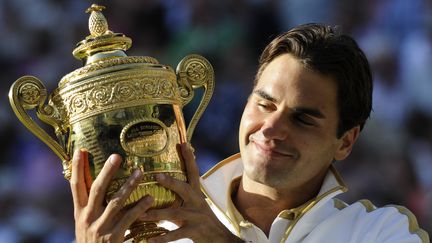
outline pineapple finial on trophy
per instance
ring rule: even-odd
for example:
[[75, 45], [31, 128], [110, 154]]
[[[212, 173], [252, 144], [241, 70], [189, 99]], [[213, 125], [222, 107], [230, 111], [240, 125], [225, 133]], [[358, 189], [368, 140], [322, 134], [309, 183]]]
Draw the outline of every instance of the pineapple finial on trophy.
[[95, 61], [112, 57], [127, 56], [124, 52], [130, 48], [132, 43], [131, 39], [123, 34], [114, 32], [108, 29], [108, 23], [101, 11], [106, 7], [96, 4], [92, 4], [86, 11], [86, 13], [90, 13], [88, 24], [90, 35], [83, 40], [79, 42], [73, 52], [73, 55], [80, 60], [84, 60], [86, 64], [91, 63]]
[[105, 7], [100, 5], [94, 4], [92, 4], [86, 11], [86, 13], [91, 13], [90, 16], [88, 24], [89, 26], [90, 34], [95, 37], [97, 36], [101, 36], [102, 35], [108, 31], [108, 24], [106, 19], [102, 13], [101, 11], [106, 8]]
[[[10, 87], [9, 98], [12, 108], [20, 121], [42, 141], [50, 147], [61, 159], [65, 178], [69, 180], [72, 174], [71, 159], [77, 149], [85, 148], [88, 152], [88, 170], [93, 181], [99, 175], [107, 158], [113, 153], [121, 155], [124, 161], [116, 173], [107, 189], [105, 196], [106, 201], [111, 200], [127, 181], [133, 170], [140, 169], [144, 175], [125, 203], [125, 207], [132, 206], [147, 194], [154, 198], [153, 209], [172, 207], [181, 204], [181, 198], [174, 192], [158, 184], [154, 175], [162, 173], [184, 182], [188, 181], [184, 163], [177, 152], [177, 144], [190, 140], [195, 127], [208, 104], [214, 89], [214, 73], [210, 63], [204, 57], [194, 54], [189, 55], [182, 59], [175, 70], [170, 66], [159, 63], [155, 58], [147, 56], [127, 56], [126, 51], [131, 47], [132, 39], [123, 34], [109, 30], [107, 20], [101, 12], [105, 7], [94, 4], [85, 12], [89, 13], [89, 34], [77, 44], [73, 52], [74, 57], [83, 62], [83, 66], [63, 76], [55, 90], [49, 94], [42, 81], [32, 76], [22, 76]], [[130, 233], [124, 238], [139, 242], [145, 242], [148, 238], [168, 232], [154, 222], [136, 220], [129, 228]], [[194, 97], [194, 91], [197, 87], [204, 89], [200, 102], [187, 127], [182, 110]], [[29, 115], [34, 112], [41, 122], [48, 124], [53, 128], [56, 136], [52, 136]]]

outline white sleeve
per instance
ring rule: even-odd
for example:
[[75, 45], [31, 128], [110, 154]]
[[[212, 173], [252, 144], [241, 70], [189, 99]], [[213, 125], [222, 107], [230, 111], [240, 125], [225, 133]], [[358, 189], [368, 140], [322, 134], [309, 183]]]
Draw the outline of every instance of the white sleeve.
[[417, 221], [415, 217], [407, 208], [400, 206], [387, 206], [381, 209], [384, 210], [389, 211], [388, 216], [383, 219], [382, 222], [378, 221], [376, 226], [381, 226], [381, 231], [377, 235], [376, 242], [391, 243], [429, 243], [430, 241], [427, 232], [419, 228]]

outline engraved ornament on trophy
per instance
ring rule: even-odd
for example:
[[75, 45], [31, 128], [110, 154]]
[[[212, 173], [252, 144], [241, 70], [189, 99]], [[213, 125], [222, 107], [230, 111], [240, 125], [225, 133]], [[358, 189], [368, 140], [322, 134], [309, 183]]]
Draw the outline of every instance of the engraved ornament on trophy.
[[[170, 66], [161, 64], [154, 58], [146, 56], [127, 56], [125, 52], [131, 47], [132, 40], [123, 34], [110, 31], [106, 20], [101, 12], [105, 7], [93, 4], [87, 11], [90, 15], [89, 22], [90, 35], [80, 42], [72, 52], [75, 57], [83, 61], [85, 65], [64, 76], [60, 81], [57, 87], [49, 96], [44, 85], [38, 78], [31, 76], [24, 76], [15, 81], [10, 89], [9, 98], [12, 108], [19, 119], [27, 128], [52, 149], [61, 160], [65, 178], [70, 180], [71, 170], [71, 158], [75, 149], [86, 148], [89, 153], [89, 167], [93, 180], [99, 174], [107, 158], [114, 152], [122, 156], [123, 162], [110, 185], [106, 197], [107, 201], [122, 186], [135, 169], [140, 169], [144, 175], [137, 189], [132, 192], [125, 205], [130, 206], [149, 193], [154, 199], [153, 208], [163, 208], [172, 206], [181, 199], [173, 192], [159, 185], [153, 176], [158, 173], [164, 173], [182, 181], [187, 181], [183, 163], [177, 153], [176, 144], [190, 140], [195, 127], [211, 98], [214, 87], [214, 75], [212, 66], [204, 57], [197, 55], [188, 55], [180, 61], [175, 72]], [[129, 229], [130, 233], [125, 238], [139, 242], [156, 235], [164, 234], [167, 230], [158, 226], [153, 222], [136, 221]], [[199, 105], [186, 130], [182, 109], [193, 97], [195, 88], [203, 88], [204, 92]], [[53, 127], [56, 137], [52, 137], [33, 120], [29, 114], [29, 110], [34, 110], [41, 121]]]

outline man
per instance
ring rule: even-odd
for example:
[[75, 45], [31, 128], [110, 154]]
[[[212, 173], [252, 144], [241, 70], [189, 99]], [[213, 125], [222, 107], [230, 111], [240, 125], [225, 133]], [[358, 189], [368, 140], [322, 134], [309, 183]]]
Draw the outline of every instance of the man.
[[[372, 105], [372, 77], [367, 59], [352, 38], [336, 33], [332, 28], [315, 24], [310, 24], [297, 27], [274, 39], [262, 53], [253, 91], [249, 98], [241, 120], [239, 141], [240, 153], [221, 162], [203, 176], [200, 182], [192, 150], [188, 144], [179, 145], [189, 176], [189, 185], [160, 174], [157, 179], [159, 183], [180, 195], [184, 201], [183, 207], [175, 209], [147, 210], [151, 204], [151, 198], [145, 197], [133, 208], [126, 210], [121, 207], [140, 178], [139, 170], [123, 187], [106, 207], [103, 206], [103, 197], [108, 184], [121, 160], [118, 155], [112, 155], [87, 194], [84, 169], [86, 153], [79, 150], [74, 157], [71, 184], [74, 199], [77, 242], [101, 241], [121, 242], [126, 229], [137, 218], [148, 220], [167, 220], [175, 222], [179, 228], [164, 235], [149, 240], [149, 242], [163, 242], [186, 238], [191, 239], [195, 242], [407, 242], [429, 242], [427, 233], [418, 228], [415, 219], [407, 209], [397, 206], [376, 209], [369, 201], [362, 201], [349, 205], [332, 197], [347, 190], [332, 164], [336, 160], [343, 160], [349, 155], [370, 113]], [[200, 185], [206, 196], [201, 194]]]

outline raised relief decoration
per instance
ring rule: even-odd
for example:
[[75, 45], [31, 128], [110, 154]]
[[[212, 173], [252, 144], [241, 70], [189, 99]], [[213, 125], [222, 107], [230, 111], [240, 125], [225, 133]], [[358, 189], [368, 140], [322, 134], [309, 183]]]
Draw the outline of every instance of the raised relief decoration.
[[[108, 23], [101, 11], [105, 8], [94, 4], [86, 11], [90, 13], [89, 24], [89, 35], [79, 42], [72, 54], [86, 65], [62, 77], [57, 87], [49, 96], [43, 83], [34, 76], [22, 76], [10, 88], [9, 99], [14, 112], [23, 124], [42, 141], [48, 145], [62, 161], [64, 175], [67, 180], [71, 177], [71, 158], [75, 150], [85, 148], [89, 153], [90, 172], [94, 179], [100, 172], [107, 158], [113, 153], [119, 153], [123, 158], [123, 164], [115, 175], [106, 195], [106, 201], [122, 186], [135, 169], [140, 169], [144, 175], [137, 189], [133, 191], [125, 206], [135, 203], [144, 195], [149, 194], [154, 198], [153, 208], [171, 207], [179, 204], [179, 197], [173, 192], [158, 185], [153, 175], [162, 172], [184, 182], [187, 177], [176, 149], [178, 143], [190, 141], [195, 127], [210, 100], [214, 87], [214, 79], [213, 68], [204, 57], [194, 54], [185, 57], [178, 65], [176, 71], [169, 66], [161, 64], [153, 57], [141, 56], [127, 56], [126, 52], [131, 46], [132, 40], [123, 34], [110, 31]], [[165, 233], [166, 229], [159, 227], [153, 222], [136, 221], [130, 228], [130, 233], [125, 239], [132, 239], [136, 242], [145, 242], [146, 238]], [[187, 129], [181, 109], [194, 97], [194, 89], [203, 87], [204, 91], [201, 101]], [[57, 137], [52, 137], [35, 122], [27, 112], [34, 110], [41, 121], [51, 125]]]

